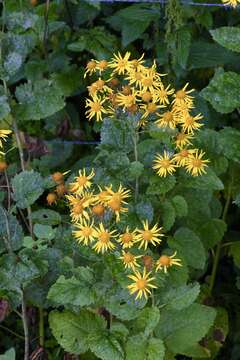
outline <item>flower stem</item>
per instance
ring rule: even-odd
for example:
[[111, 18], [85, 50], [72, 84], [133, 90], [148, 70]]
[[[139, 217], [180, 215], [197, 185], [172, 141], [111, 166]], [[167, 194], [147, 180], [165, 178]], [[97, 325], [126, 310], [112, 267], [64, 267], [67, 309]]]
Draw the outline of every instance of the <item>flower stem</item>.
[[42, 307], [39, 307], [39, 345], [42, 347], [44, 347], [44, 311]]
[[[215, 283], [220, 256], [221, 252], [223, 238], [217, 245], [216, 251], [214, 259], [212, 271], [210, 279], [209, 292], [211, 295], [215, 284]], [[228, 189], [227, 196], [225, 204], [223, 211], [222, 218], [223, 221], [226, 221], [227, 213], [230, 205], [231, 197], [231, 186], [229, 185]]]
[[[134, 151], [134, 155], [135, 161], [138, 161], [138, 153], [137, 146], [139, 134], [138, 136], [138, 130], [136, 130], [134, 135], [133, 137]], [[136, 176], [135, 181], [135, 202], [137, 202], [138, 195], [139, 191], [139, 180], [138, 176]]]
[[26, 309], [26, 305], [24, 292], [22, 289], [22, 318], [24, 333], [24, 339], [25, 343], [24, 350], [24, 360], [29, 360], [29, 337], [28, 322]]

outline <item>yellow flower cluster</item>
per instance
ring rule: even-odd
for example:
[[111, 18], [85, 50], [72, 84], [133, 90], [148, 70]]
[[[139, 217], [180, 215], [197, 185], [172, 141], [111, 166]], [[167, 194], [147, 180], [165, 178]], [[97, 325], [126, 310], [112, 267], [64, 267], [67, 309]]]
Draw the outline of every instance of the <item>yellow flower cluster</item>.
[[159, 176], [164, 177], [175, 172], [177, 168], [184, 167], [188, 173], [194, 176], [200, 175], [206, 172], [205, 169], [209, 160], [204, 159], [204, 152], [195, 148], [190, 149], [192, 139], [194, 138], [194, 133], [204, 125], [199, 121], [203, 118], [201, 114], [193, 115], [191, 113], [194, 108], [194, 98], [192, 95], [193, 89], [188, 90], [188, 83], [181, 89], [176, 91], [169, 85], [165, 86], [161, 78], [167, 74], [160, 74], [157, 69], [155, 60], [151, 67], [145, 66], [144, 55], [137, 59], [130, 60], [130, 51], [123, 56], [119, 53], [112, 58], [110, 62], [104, 60], [100, 61], [92, 60], [87, 64], [85, 74], [95, 75], [98, 78], [88, 87], [89, 97], [86, 101], [87, 110], [86, 115], [89, 120], [94, 118], [98, 121], [102, 121], [104, 116], [112, 116], [118, 111], [138, 114], [139, 118], [139, 128], [145, 126], [149, 123], [154, 123], [157, 128], [172, 129], [172, 138], [173, 150], [165, 151], [161, 154], [157, 154], [154, 163], [153, 168]]
[[227, 6], [231, 6], [231, 7], [235, 8], [240, 4], [240, 0], [222, 0], [222, 3]]
[[[130, 252], [129, 249], [135, 246], [139, 249], [146, 251], [149, 245], [157, 246], [161, 243], [161, 239], [163, 235], [162, 228], [156, 224], [150, 228], [148, 221], [143, 221], [141, 230], [137, 228], [132, 230], [127, 226], [124, 232], [119, 233], [117, 225], [120, 220], [120, 216], [128, 211], [126, 200], [130, 197], [130, 191], [121, 185], [114, 192], [112, 184], [103, 188], [94, 186], [92, 181], [95, 175], [94, 169], [89, 172], [84, 169], [79, 171], [79, 175], [74, 178], [74, 182], [70, 183], [68, 189], [70, 193], [66, 195], [69, 205], [71, 218], [75, 228], [73, 235], [78, 243], [89, 246], [98, 253], [104, 254], [108, 251], [117, 250], [121, 251], [120, 259], [123, 263], [125, 268], [134, 272], [127, 276], [135, 282], [128, 287], [131, 294], [136, 293], [136, 298], [147, 297], [151, 288], [157, 287], [151, 283], [155, 279], [151, 275], [151, 271], [147, 272], [147, 270], [151, 270], [145, 254], [141, 255], [136, 255], [136, 251]], [[162, 255], [156, 262], [155, 267], [155, 271], [162, 270], [166, 273], [169, 266], [176, 265], [181, 266], [180, 259], [175, 258], [176, 252], [172, 256]], [[143, 265], [143, 273], [136, 270], [141, 266], [138, 262], [141, 257]], [[114, 219], [109, 226], [109, 216], [106, 214], [112, 214]], [[153, 266], [153, 261], [151, 261], [151, 269]]]

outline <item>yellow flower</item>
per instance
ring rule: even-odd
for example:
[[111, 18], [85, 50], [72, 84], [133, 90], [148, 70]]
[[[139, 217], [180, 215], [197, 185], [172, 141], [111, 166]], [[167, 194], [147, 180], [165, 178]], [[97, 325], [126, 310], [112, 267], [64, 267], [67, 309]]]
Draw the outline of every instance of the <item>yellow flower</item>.
[[176, 163], [177, 166], [185, 166], [190, 156], [196, 152], [196, 149], [183, 149], [178, 153], [174, 154], [173, 159]]
[[110, 240], [112, 239], [118, 236], [118, 235], [114, 234], [116, 233], [116, 230], [110, 231], [104, 228], [104, 226], [101, 222], [99, 225], [99, 228], [96, 228], [96, 233], [95, 237], [97, 238], [97, 241], [93, 248], [97, 253], [102, 253], [102, 254], [109, 250], [113, 250], [115, 247], [114, 243]]
[[96, 198], [99, 203], [103, 205], [106, 205], [108, 203], [109, 199], [109, 197], [110, 193], [104, 188], [104, 191], [98, 184], [99, 191], [100, 192], [96, 194]]
[[135, 270], [135, 268], [141, 266], [137, 263], [137, 259], [141, 257], [143, 255], [136, 256], [130, 253], [131, 252], [125, 252], [123, 249], [122, 254], [123, 255], [119, 258], [123, 261], [125, 269], [130, 269]]
[[168, 273], [167, 272], [168, 267], [170, 267], [174, 265], [178, 266], [182, 266], [181, 261], [181, 259], [176, 259], [175, 257], [177, 253], [178, 252], [173, 252], [175, 253], [171, 256], [164, 255], [160, 256], [160, 257], [156, 262], [156, 271], [164, 269], [164, 273]]
[[143, 274], [136, 270], [133, 275], [128, 275], [128, 278], [134, 281], [134, 283], [128, 286], [131, 295], [137, 293], [135, 298], [136, 300], [140, 298], [145, 297], [146, 300], [151, 293], [150, 289], [158, 288], [156, 286], [151, 283], [156, 279], [153, 277], [149, 277], [151, 276], [151, 272], [147, 273], [145, 268], [144, 267]]
[[192, 105], [193, 101], [193, 97], [188, 94], [192, 93], [194, 90], [195, 89], [187, 90], [187, 88], [189, 84], [188, 82], [183, 88], [179, 90], [174, 94], [174, 98], [173, 103], [174, 104], [177, 106], [180, 106], [185, 104]]
[[119, 222], [120, 220], [120, 215], [121, 213], [125, 213], [129, 210], [128, 209], [121, 206], [121, 200], [118, 199], [113, 197], [108, 203], [108, 206], [111, 210], [116, 216], [116, 222]]
[[158, 228], [156, 223], [151, 229], [149, 227], [148, 220], [142, 222], [143, 226], [143, 230], [136, 229], [138, 233], [136, 242], [140, 242], [139, 249], [143, 247], [145, 251], [150, 243], [151, 244], [155, 246], [161, 242], [160, 236], [161, 237], [163, 237], [164, 236], [162, 232], [162, 227]]
[[88, 75], [92, 75], [95, 71], [96, 73], [97, 63], [95, 60], [92, 60], [88, 62], [86, 68], [84, 75], [84, 77], [85, 79], [88, 73], [90, 74]]
[[176, 128], [177, 123], [178, 119], [176, 112], [173, 111], [175, 110], [170, 110], [172, 111], [167, 111], [162, 114], [159, 114], [159, 119], [154, 123], [159, 127], [168, 127], [172, 129]]
[[160, 102], [160, 104], [166, 105], [169, 104], [168, 96], [172, 95], [174, 93], [174, 89], [170, 89], [171, 84], [170, 86], [169, 84], [166, 88], [163, 87], [165, 86], [161, 83], [159, 88], [157, 89], [156, 93], [157, 97]]
[[182, 132], [181, 132], [177, 134], [176, 139], [175, 141], [176, 147], [181, 149], [183, 147], [187, 145], [191, 145], [193, 144], [189, 141], [193, 138], [193, 135]]
[[144, 59], [144, 55], [143, 53], [139, 59], [135, 59], [131, 60], [131, 68], [135, 69], [136, 71], [140, 71], [144, 69], [144, 65], [143, 65], [145, 61]]
[[[71, 204], [70, 214], [73, 222], [75, 223], [80, 221], [84, 218], [88, 220], [89, 220], [89, 215], [86, 209], [88, 208], [89, 204], [84, 198], [76, 198], [73, 200], [74, 199], [69, 200], [71, 201], [70, 205]], [[69, 199], [71, 196], [70, 194]], [[73, 199], [73, 196], [72, 197]]]
[[79, 224], [78, 222], [75, 226], [80, 230], [77, 230], [73, 231], [73, 235], [78, 243], [83, 243], [84, 245], [88, 245], [95, 240], [96, 236], [96, 231], [94, 227], [94, 223], [92, 222], [93, 223], [88, 222], [83, 219]]
[[148, 104], [144, 104], [140, 106], [140, 109], [144, 111], [144, 112], [142, 116], [143, 119], [147, 118], [150, 114], [152, 114], [156, 113], [158, 109], [164, 107], [163, 105], [157, 105], [157, 104], [153, 102], [149, 102]]
[[85, 190], [91, 187], [92, 183], [91, 180], [95, 175], [93, 168], [88, 176], [86, 173], [86, 171], [84, 168], [83, 170], [79, 170], [79, 176], [75, 177], [74, 180], [75, 180], [74, 182], [69, 184], [69, 191], [75, 193], [80, 194]]
[[124, 108], [128, 108], [136, 104], [137, 99], [136, 96], [137, 95], [135, 90], [133, 89], [131, 94], [127, 95], [121, 94], [123, 93], [118, 93], [116, 100], [118, 105], [119, 106], [123, 106]]
[[[106, 85], [105, 81], [102, 79], [100, 78], [91, 85], [97, 90], [93, 93], [95, 94], [97, 91], [101, 92], [105, 92], [103, 91], [110, 93], [112, 93], [112, 89]], [[91, 93], [90, 95], [92, 95]]]
[[9, 130], [0, 129], [0, 146], [2, 149], [3, 145], [2, 140], [6, 141], [6, 139], [8, 136], [8, 135], [12, 133], [12, 132], [13, 131]]
[[192, 176], [196, 176], [201, 175], [204, 173], [206, 173], [205, 167], [207, 167], [207, 163], [209, 163], [209, 160], [203, 160], [202, 157], [203, 157], [205, 153], [201, 150], [199, 153], [199, 150], [196, 150], [195, 154], [192, 154], [188, 159], [185, 167], [186, 167], [187, 172], [191, 173]]
[[222, 0], [222, 3], [226, 5], [231, 6], [234, 8], [235, 8], [239, 5], [237, 4], [240, 4], [240, 0]]
[[106, 70], [109, 64], [108, 65], [108, 61], [104, 60], [100, 60], [102, 61], [98, 61], [97, 64], [97, 71], [98, 69], [100, 74], [105, 70]]
[[105, 188], [109, 195], [107, 196], [108, 202], [108, 203], [113, 200], [117, 200], [123, 203], [123, 204], [127, 204], [128, 203], [124, 200], [130, 197], [130, 190], [125, 189], [121, 184], [120, 185], [117, 191], [115, 192], [112, 190], [112, 186], [108, 187], [106, 186]]
[[142, 72], [134, 69], [132, 70], [130, 70], [128, 74], [125, 78], [129, 83], [129, 85], [134, 85], [138, 87], [142, 86], [141, 85], [141, 81], [143, 77], [143, 76]]
[[176, 171], [176, 167], [177, 167], [174, 162], [174, 159], [171, 159], [168, 153], [164, 150], [164, 154], [163, 155], [157, 154], [155, 159], [154, 162], [153, 169], [156, 170], [157, 170], [157, 174], [161, 177], [165, 177], [169, 174], [171, 174], [171, 175]]
[[96, 117], [96, 120], [97, 122], [102, 120], [102, 118], [103, 114], [107, 114], [108, 112], [103, 106], [104, 101], [105, 103], [105, 99], [99, 99], [96, 95], [94, 96], [93, 96], [92, 100], [88, 99], [86, 101], [86, 107], [89, 107], [90, 109], [86, 111], [86, 117], [90, 120], [94, 117]]
[[199, 114], [196, 116], [192, 116], [187, 112], [185, 112], [179, 119], [179, 121], [181, 124], [183, 131], [191, 134], [195, 131], [193, 130], [198, 130], [204, 125], [198, 122], [198, 121], [202, 119], [204, 117], [200, 114]]
[[114, 54], [113, 57], [112, 61], [109, 63], [109, 67], [113, 69], [113, 73], [118, 73], [116, 74], [121, 75], [123, 74], [131, 69], [131, 62], [129, 59], [131, 55], [131, 53], [127, 51], [123, 58], [122, 56], [118, 51], [118, 54]]
[[136, 229], [132, 231], [129, 230], [129, 227], [127, 227], [124, 233], [120, 235], [118, 241], [122, 246], [123, 249], [127, 248], [131, 248], [133, 246], [137, 239], [137, 233]]
[[140, 80], [140, 85], [141, 91], [145, 92], [147, 91], [154, 92], [156, 87], [158, 86], [158, 84], [154, 78], [154, 74], [150, 72], [147, 72], [147, 73], [143, 75], [141, 81]]

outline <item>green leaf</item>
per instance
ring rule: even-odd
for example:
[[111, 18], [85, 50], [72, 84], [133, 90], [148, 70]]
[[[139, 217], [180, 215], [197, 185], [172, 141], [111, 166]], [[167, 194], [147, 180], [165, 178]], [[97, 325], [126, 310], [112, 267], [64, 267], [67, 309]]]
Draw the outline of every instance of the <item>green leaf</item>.
[[159, 195], [164, 194], [171, 190], [175, 185], [176, 184], [176, 180], [175, 176], [168, 176], [164, 178], [163, 178], [156, 175], [155, 176], [151, 176], [149, 179], [149, 185], [147, 189], [147, 194], [150, 195]]
[[80, 354], [90, 350], [99, 358], [105, 360], [124, 360], [123, 351], [118, 341], [106, 328], [106, 322], [102, 317], [87, 310], [81, 310], [78, 315], [67, 311], [61, 313], [56, 311], [52, 311], [49, 316], [50, 327], [55, 337], [64, 350], [74, 354]]
[[220, 130], [219, 134], [220, 136], [220, 142], [224, 150], [224, 155], [230, 160], [240, 163], [240, 131], [236, 129], [229, 127], [225, 127], [224, 129]]
[[153, 219], [153, 216], [154, 212], [152, 204], [148, 201], [146, 200], [139, 202], [136, 206], [136, 213], [141, 221], [146, 220], [148, 220], [149, 223], [151, 223]]
[[185, 178], [184, 186], [188, 188], [203, 189], [210, 191], [208, 190], [222, 190], [224, 189], [224, 185], [223, 183], [220, 179], [210, 167], [207, 168], [207, 173], [203, 175], [194, 177], [190, 176], [183, 176], [183, 178]]
[[160, 206], [161, 212], [161, 217], [163, 225], [164, 230], [166, 231], [170, 230], [173, 225], [174, 225], [175, 219], [175, 209], [169, 200], [165, 200]]
[[42, 239], [50, 240], [54, 239], [56, 233], [56, 229], [53, 229], [52, 226], [49, 225], [35, 224], [33, 228], [33, 231], [37, 238]]
[[178, 251], [178, 257], [183, 257], [186, 261], [188, 265], [196, 269], [203, 269], [205, 265], [206, 259], [206, 255], [205, 250], [201, 241], [199, 237], [191, 230], [187, 228], [181, 227], [174, 233], [174, 238], [169, 240], [168, 243], [171, 248]]
[[129, 176], [132, 178], [136, 178], [140, 176], [143, 172], [144, 170], [144, 166], [141, 162], [137, 161], [135, 161], [131, 163], [129, 167]]
[[61, 312], [55, 311], [50, 312], [49, 317], [49, 324], [52, 332], [58, 343], [62, 346], [65, 351], [75, 354], [80, 354], [85, 352], [89, 349], [89, 345], [91, 338], [98, 336], [101, 332], [105, 330], [106, 326], [104, 319], [98, 315], [86, 310], [82, 310], [77, 314], [73, 313], [69, 311], [65, 311]]
[[48, 209], [42, 209], [32, 212], [32, 221], [40, 224], [47, 225], [57, 225], [61, 223], [61, 216], [58, 212]]
[[188, 210], [188, 205], [186, 201], [183, 196], [179, 195], [175, 195], [171, 200], [172, 203], [175, 209], [176, 215], [176, 216], [181, 217], [187, 216]]
[[228, 26], [229, 27], [221, 27], [214, 30], [211, 30], [210, 32], [214, 40], [222, 46], [227, 48], [228, 49], [233, 51], [240, 52], [240, 28]]
[[93, 287], [93, 279], [92, 274], [89, 269], [85, 268], [81, 268], [89, 273], [85, 275], [82, 271], [82, 279], [77, 279], [74, 275], [70, 278], [66, 279], [64, 275], [61, 275], [58, 279], [55, 284], [53, 284], [49, 291], [48, 295], [48, 299], [59, 305], [70, 306], [88, 306], [94, 302], [94, 297], [95, 293]]
[[2, 120], [7, 117], [11, 110], [8, 102], [8, 98], [4, 92], [4, 90], [3, 86], [0, 86], [0, 120]]
[[15, 354], [15, 350], [16, 349], [12, 348], [8, 350], [4, 353], [5, 354], [0, 355], [0, 360], [15, 360], [16, 352]]
[[28, 207], [28, 206], [33, 204], [40, 196], [44, 192], [43, 183], [44, 185], [43, 179], [40, 174], [33, 171], [23, 171], [15, 176], [12, 180], [13, 193], [13, 197], [18, 207], [23, 209]]
[[178, 31], [176, 35], [177, 35], [177, 40], [176, 59], [178, 64], [184, 69], [186, 68], [187, 63], [190, 49], [191, 41], [191, 34], [188, 28], [183, 28]]
[[185, 350], [194, 345], [204, 337], [213, 324], [217, 312], [213, 308], [198, 304], [193, 304], [186, 308], [180, 311], [174, 310], [170, 311], [164, 308], [161, 313], [161, 320], [159, 323], [159, 327], [154, 330], [157, 336], [163, 339], [169, 350], [175, 353], [182, 354]]
[[196, 299], [198, 296], [200, 291], [200, 287], [198, 283], [194, 283], [196, 284], [190, 284], [181, 286], [177, 288], [171, 288], [163, 294], [161, 301], [163, 302], [168, 310], [181, 310], [187, 307], [193, 303]]
[[101, 130], [101, 145], [106, 145], [109, 147], [117, 148], [118, 152], [120, 148], [123, 151], [130, 152], [133, 148], [133, 141], [132, 136], [133, 134], [132, 119], [128, 119], [128, 121], [123, 121], [115, 119], [104, 119], [103, 124]]
[[156, 307], [147, 307], [140, 311], [140, 312], [137, 318], [133, 320], [133, 325], [134, 331], [141, 332], [143, 332], [146, 337], [150, 335], [157, 325], [160, 319], [160, 313], [158, 308]]
[[31, 82], [23, 84], [18, 86], [16, 90], [16, 97], [18, 101], [16, 108], [17, 117], [22, 120], [39, 120], [50, 116], [54, 114], [64, 108], [65, 104], [63, 96], [63, 91], [55, 81], [45, 79], [37, 80], [32, 83]]
[[235, 243], [231, 245], [229, 251], [229, 255], [233, 257], [234, 264], [238, 267], [240, 268], [240, 241], [236, 241]]
[[223, 113], [229, 113], [231, 112], [240, 106], [240, 75], [233, 72], [225, 72], [222, 70], [218, 70], [215, 74], [208, 86], [201, 91], [201, 94], [205, 100], [209, 101], [216, 111]]
[[154, 338], [147, 339], [143, 334], [138, 334], [140, 335], [133, 336], [128, 339], [126, 346], [126, 360], [162, 360], [164, 359], [165, 349], [162, 340]]
[[3, 251], [10, 250], [5, 248], [5, 244], [10, 241], [10, 245], [13, 251], [15, 251], [21, 248], [23, 241], [23, 231], [15, 216], [12, 215], [6, 212], [6, 211], [1, 205], [0, 208], [0, 253]]
[[211, 219], [211, 220], [202, 225], [203, 226], [199, 229], [199, 233], [201, 238], [204, 245], [207, 250], [213, 247], [222, 240], [223, 236], [227, 229], [227, 225], [226, 224], [223, 220], [219, 219]]

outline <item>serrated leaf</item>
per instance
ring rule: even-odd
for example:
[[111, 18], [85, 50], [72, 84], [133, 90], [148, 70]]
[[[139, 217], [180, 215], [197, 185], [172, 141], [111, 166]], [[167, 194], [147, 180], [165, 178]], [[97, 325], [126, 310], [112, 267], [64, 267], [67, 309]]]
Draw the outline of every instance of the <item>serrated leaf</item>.
[[126, 360], [162, 360], [164, 359], [165, 349], [164, 345], [162, 341], [162, 340], [151, 337], [152, 338], [148, 339], [142, 334], [141, 334], [133, 336], [129, 338], [126, 345]]
[[239, 87], [240, 79], [240, 75], [236, 73], [232, 72], [225, 72], [222, 70], [218, 70], [215, 74], [206, 88], [201, 91], [201, 94], [205, 100], [209, 101], [216, 111], [223, 113], [229, 113], [240, 106], [240, 85]]
[[139, 202], [136, 206], [136, 213], [141, 221], [146, 220], [148, 220], [149, 223], [151, 223], [153, 219], [153, 216], [154, 212], [152, 204], [148, 201], [146, 200]]
[[224, 155], [230, 160], [240, 163], [240, 131], [236, 129], [229, 127], [225, 127], [224, 129], [220, 130], [219, 134], [220, 136], [220, 143], [224, 150]]
[[200, 176], [192, 177], [189, 176], [185, 178], [184, 186], [188, 188], [194, 188], [199, 190], [204, 189], [209, 191], [210, 190], [222, 190], [224, 189], [224, 185], [222, 181], [221, 180], [209, 166], [207, 169], [207, 173]]
[[222, 46], [227, 48], [228, 49], [233, 51], [240, 52], [240, 28], [236, 27], [226, 26], [228, 27], [221, 27], [214, 30], [211, 30], [210, 32], [214, 40]]
[[172, 203], [175, 209], [176, 215], [176, 216], [181, 217], [186, 216], [188, 212], [188, 205], [186, 201], [183, 196], [179, 195], [175, 195], [171, 200]]
[[33, 228], [33, 231], [37, 238], [41, 239], [50, 240], [54, 239], [56, 231], [56, 229], [53, 229], [52, 226], [49, 225], [35, 224]]
[[168, 243], [170, 247], [178, 251], [178, 257], [183, 257], [186, 261], [188, 265], [196, 269], [203, 269], [205, 265], [206, 257], [205, 250], [201, 241], [199, 237], [191, 230], [187, 228], [181, 227], [174, 233], [174, 238], [169, 240]]
[[170, 230], [173, 225], [174, 225], [175, 219], [175, 209], [169, 200], [165, 200], [160, 206], [161, 210], [161, 217], [163, 225], [164, 230], [166, 231]]
[[233, 258], [234, 264], [238, 267], [240, 268], [240, 241], [237, 241], [231, 245], [229, 251], [229, 256], [230, 254]]
[[164, 305], [165, 303], [166, 309], [173, 310], [181, 310], [187, 307], [193, 303], [196, 299], [199, 294], [200, 290], [200, 287], [198, 283], [194, 283], [196, 284], [190, 284], [181, 286], [177, 288], [171, 288], [163, 294], [161, 301], [162, 301]]
[[129, 121], [120, 121], [116, 119], [104, 119], [103, 124], [101, 130], [101, 143], [102, 145], [106, 145], [115, 148], [120, 149], [123, 151], [130, 152], [133, 148], [133, 142], [131, 130], [130, 131], [129, 126], [131, 126]]
[[159, 323], [159, 327], [155, 329], [156, 335], [163, 339], [169, 350], [175, 353], [181, 354], [192, 345], [201, 340], [208, 331], [213, 324], [216, 316], [216, 312], [213, 308], [198, 304], [193, 304], [186, 308], [179, 311], [171, 311], [163, 309], [161, 313], [161, 322]]
[[227, 225], [226, 224], [223, 220], [219, 219], [211, 219], [211, 220], [202, 225], [202, 226], [199, 230], [200, 235], [203, 243], [206, 249], [208, 249], [214, 247], [217, 243], [221, 241], [227, 229]]
[[164, 194], [171, 190], [175, 185], [176, 184], [176, 180], [175, 176], [169, 176], [165, 178], [162, 178], [158, 176], [151, 176], [149, 180], [149, 185], [147, 189], [147, 194], [151, 195]]
[[144, 166], [141, 162], [137, 161], [135, 161], [131, 163], [128, 170], [129, 172], [129, 176], [132, 178], [136, 178], [138, 177], [142, 174], [144, 170]]
[[4, 119], [10, 112], [11, 110], [8, 102], [8, 98], [4, 93], [4, 89], [1, 85], [0, 87], [0, 120]]
[[39, 173], [32, 171], [23, 171], [16, 175], [12, 180], [13, 193], [13, 197], [16, 202], [17, 206], [23, 209], [28, 207], [28, 206], [33, 204], [40, 196], [44, 192], [43, 183], [44, 185], [43, 179]]
[[55, 81], [45, 79], [33, 81], [33, 83], [29, 82], [18, 86], [15, 94], [18, 101], [16, 108], [17, 117], [23, 120], [38, 120], [43, 119], [52, 115], [64, 108], [65, 104], [62, 90]]
[[133, 320], [133, 325], [134, 331], [139, 332], [143, 332], [146, 337], [150, 335], [157, 325], [160, 319], [160, 313], [158, 308], [156, 307], [147, 307], [140, 311], [140, 312], [137, 318]]
[[165, 356], [165, 347], [163, 341], [159, 339], [155, 338], [150, 338], [148, 342], [147, 353], [147, 360], [163, 360], [165, 359], [164, 354]]

